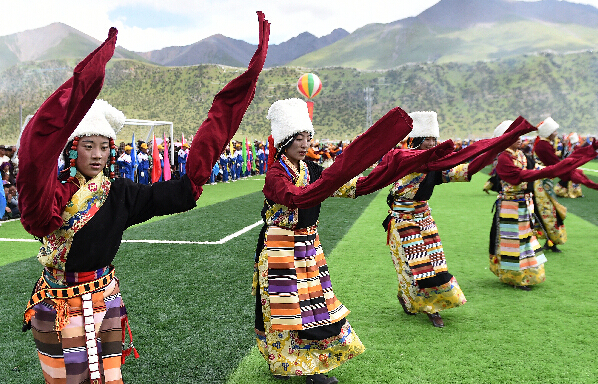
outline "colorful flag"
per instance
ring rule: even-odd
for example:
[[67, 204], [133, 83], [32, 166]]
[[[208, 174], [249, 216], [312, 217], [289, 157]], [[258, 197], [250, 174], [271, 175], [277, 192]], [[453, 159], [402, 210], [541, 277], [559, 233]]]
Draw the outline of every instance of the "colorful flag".
[[164, 178], [163, 176], [164, 181], [170, 180], [171, 178], [171, 172], [170, 163], [168, 155], [169, 146], [164, 135], [164, 141], [163, 139], [164, 145]]
[[152, 183], [153, 183], [157, 182], [160, 178], [162, 172], [161, 171], [161, 167], [158, 148], [155, 136], [155, 133], [153, 137], [152, 152], [152, 168], [151, 177]]
[[181, 148], [186, 142], [186, 141], [184, 137], [184, 133], [182, 133]]

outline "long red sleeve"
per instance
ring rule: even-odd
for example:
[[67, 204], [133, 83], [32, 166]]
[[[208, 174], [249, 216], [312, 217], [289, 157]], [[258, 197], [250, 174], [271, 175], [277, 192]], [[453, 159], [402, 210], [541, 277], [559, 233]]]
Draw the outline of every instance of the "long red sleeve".
[[206, 119], [199, 128], [193, 139], [186, 165], [187, 174], [195, 186], [199, 187], [205, 184], [209, 178], [213, 167], [223, 151], [236, 132], [254, 96], [257, 81], [264, 64], [267, 54], [270, 25], [262, 12], [257, 12], [259, 24], [259, 40], [258, 47], [249, 64], [247, 71], [227, 84], [215, 97]]
[[509, 152], [505, 151], [499, 155], [496, 170], [497, 173], [502, 180], [514, 185], [539, 179], [559, 177], [572, 171], [576, 168], [586, 163], [596, 157], [596, 149], [594, 145], [576, 149], [567, 159], [563, 160], [556, 164], [548, 166], [540, 170], [532, 170], [522, 169], [518, 167], [513, 163], [512, 156]]
[[561, 160], [556, 154], [552, 145], [549, 141], [545, 140], [539, 140], [534, 146], [534, 151], [539, 160], [546, 166], [554, 165], [560, 162]]
[[491, 164], [498, 153], [504, 150], [514, 143], [521, 136], [536, 129], [529, 123], [523, 117], [519, 116], [510, 126], [504, 134], [495, 138], [480, 140], [459, 151], [453, 153], [445, 157], [427, 165], [428, 170], [447, 170], [467, 161], [474, 158], [468, 168], [468, 176], [470, 177], [485, 166]]
[[581, 170], [577, 169], [571, 172], [570, 179], [573, 183], [579, 184], [582, 184], [587, 187], [593, 189], [598, 190], [598, 183], [596, 183], [589, 179]]
[[432, 161], [436, 158], [441, 158], [453, 152], [454, 146], [452, 140], [448, 140], [426, 151], [409, 149], [396, 149], [392, 150], [385, 155], [381, 161], [372, 171], [368, 176], [359, 178], [356, 187], [356, 196], [362, 196], [374, 192], [395, 182], [404, 176], [424, 167], [426, 163]]
[[[551, 143], [545, 140], [539, 140], [534, 147], [534, 151], [542, 163], [546, 165], [553, 165], [559, 163], [561, 160], [555, 153], [554, 149]], [[573, 183], [582, 184], [590, 188], [598, 190], [598, 184], [589, 179], [581, 170], [574, 170], [569, 174], [564, 174], [559, 178], [565, 182], [572, 181]]]
[[350, 144], [341, 155], [337, 156], [333, 164], [325, 170], [317, 181], [305, 187], [297, 187], [292, 183], [279, 162], [275, 162], [268, 170], [263, 191], [265, 197], [290, 208], [307, 208], [315, 206], [330, 196], [345, 183], [362, 172], [381, 158], [410, 132], [412, 128], [412, 121], [408, 114], [400, 108], [396, 107], [390, 111]]
[[57, 178], [57, 161], [70, 135], [74, 131], [93, 103], [101, 90], [105, 74], [105, 67], [114, 52], [118, 31], [112, 27], [105, 42], [76, 66], [72, 77], [57, 89], [40, 107], [24, 130], [20, 140], [19, 157], [19, 172], [17, 178], [17, 185], [19, 193], [19, 207], [24, 228], [30, 233], [40, 237], [49, 234], [62, 224], [61, 214], [68, 201], [78, 188], [71, 184], [61, 184]]

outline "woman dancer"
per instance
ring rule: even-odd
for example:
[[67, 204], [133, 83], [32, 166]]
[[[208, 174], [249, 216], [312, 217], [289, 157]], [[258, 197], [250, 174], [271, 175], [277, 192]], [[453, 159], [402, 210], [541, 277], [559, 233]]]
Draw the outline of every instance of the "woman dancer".
[[[436, 185], [449, 182], [467, 181], [482, 168], [491, 163], [497, 153], [505, 148], [519, 136], [535, 129], [522, 118], [518, 118], [513, 124], [508, 134], [494, 139], [482, 140], [431, 163], [426, 164], [426, 169], [419, 169], [395, 182], [391, 188], [388, 198], [388, 203], [391, 209], [389, 215], [383, 224], [388, 233], [388, 243], [397, 274], [399, 284], [397, 297], [405, 313], [412, 315], [425, 312], [435, 327], [445, 327], [439, 311], [459, 306], [467, 302], [456, 279], [448, 271], [441, 241], [427, 201], [431, 196]], [[413, 129], [409, 135], [408, 146], [418, 150], [425, 150], [435, 147], [439, 136], [439, 129], [436, 112], [431, 111], [417, 111], [409, 114], [413, 121]], [[470, 164], [460, 164], [474, 158]]]
[[[138, 184], [124, 178], [113, 181], [115, 156], [115, 131], [124, 121], [124, 115], [104, 101], [95, 100], [102, 87], [106, 64], [114, 53], [117, 31], [112, 28], [106, 41], [75, 68], [74, 76], [61, 86], [40, 108], [23, 132], [19, 154], [21, 170], [18, 175], [22, 223], [27, 231], [43, 240], [38, 259], [44, 267], [41, 277], [36, 284], [24, 316], [24, 330], [32, 329], [46, 383], [122, 383], [121, 365], [128, 354], [138, 354], [133, 347], [126, 311], [120, 296], [119, 285], [112, 262], [117, 253], [125, 228], [155, 216], [185, 211], [194, 207], [215, 162], [238, 128], [242, 118], [253, 97], [258, 76], [264, 64], [268, 46], [269, 24], [259, 11], [260, 42], [246, 72], [232, 81], [215, 97], [207, 118], [196, 133], [187, 164], [188, 173], [183, 178], [149, 186]], [[56, 179], [56, 159], [66, 145], [67, 171]], [[125, 333], [128, 329], [130, 343], [125, 350]]]
[[534, 223], [534, 209], [533, 194], [528, 188], [528, 182], [541, 179], [565, 176], [579, 166], [595, 158], [598, 145], [594, 140], [593, 145], [575, 150], [568, 158], [556, 164], [542, 168], [539, 164], [533, 169], [527, 169], [527, 159], [520, 149], [520, 139], [498, 156], [496, 171], [501, 183], [501, 191], [498, 195], [495, 205], [496, 209], [490, 233], [489, 255], [490, 259], [490, 270], [504, 283], [526, 291], [532, 290], [532, 286], [545, 281], [545, 274], [544, 265], [546, 258], [533, 231]]
[[320, 203], [329, 196], [354, 197], [369, 193], [388, 184], [387, 178], [398, 177], [425, 163], [439, 153], [445, 155], [447, 146], [416, 154], [394, 156], [386, 162], [394, 166], [375, 171], [373, 177], [355, 177], [385, 154], [411, 130], [411, 119], [399, 107], [392, 110], [346, 148], [326, 170], [313, 162], [304, 160], [314, 133], [305, 102], [298, 99], [276, 101], [270, 108], [268, 114], [272, 127], [272, 139], [270, 143], [270, 159], [264, 187], [265, 202], [262, 214], [265, 223], [260, 234], [256, 251], [256, 272], [254, 276], [254, 293], [256, 297], [256, 313], [255, 324], [258, 347], [275, 377], [306, 376], [306, 383], [336, 383], [338, 379], [322, 375], [364, 351], [364, 347], [346, 319], [349, 312], [335, 296], [317, 230]]

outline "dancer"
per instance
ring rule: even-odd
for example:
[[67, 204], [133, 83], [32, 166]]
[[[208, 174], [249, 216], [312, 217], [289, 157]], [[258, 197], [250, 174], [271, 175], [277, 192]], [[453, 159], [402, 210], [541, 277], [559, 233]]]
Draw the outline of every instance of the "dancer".
[[[436, 161], [426, 164], [426, 169], [419, 169], [395, 182], [392, 186], [388, 198], [390, 213], [383, 224], [388, 233], [388, 244], [399, 282], [397, 297], [405, 313], [411, 315], [425, 312], [435, 327], [444, 327], [444, 323], [439, 311], [460, 306], [467, 301], [456, 279], [448, 271], [441, 240], [427, 201], [431, 196], [436, 185], [449, 182], [465, 182], [486, 165], [490, 164], [497, 154], [517, 139], [519, 135], [535, 129], [523, 119], [519, 117], [513, 124], [509, 134], [495, 139], [480, 140]], [[439, 128], [436, 111], [419, 111], [408, 114], [413, 120], [413, 129], [409, 135], [408, 147], [420, 150], [425, 150], [435, 147], [439, 136]], [[460, 164], [474, 158], [470, 164]]]
[[[124, 115], [104, 101], [95, 100], [102, 87], [106, 65], [114, 53], [117, 31], [111, 27], [107, 40], [76, 67], [73, 76], [45, 101], [23, 132], [19, 154], [21, 170], [18, 175], [19, 202], [22, 213], [21, 221], [26, 230], [43, 241], [38, 257], [44, 268], [25, 311], [23, 330], [32, 329], [46, 383], [122, 383], [121, 365], [128, 354], [137, 353], [133, 346], [126, 310], [120, 297], [119, 286], [112, 263], [126, 228], [155, 216], [185, 211], [194, 207], [215, 162], [236, 131], [254, 95], [256, 82], [265, 60], [268, 45], [269, 25], [259, 11], [260, 42], [247, 71], [229, 83], [215, 97], [207, 118], [196, 133], [187, 163], [187, 175], [183, 178], [149, 186], [135, 183], [125, 178], [115, 180], [112, 166], [115, 162], [114, 129], [124, 123]], [[56, 160], [65, 145], [70, 167], [60, 178], [56, 178]], [[125, 333], [129, 334], [129, 343], [125, 344]], [[110, 178], [105, 175], [107, 165]]]
[[268, 117], [271, 121], [272, 135], [269, 143], [270, 157], [263, 191], [266, 198], [262, 212], [264, 223], [256, 249], [256, 271], [254, 275], [254, 293], [256, 297], [256, 313], [255, 324], [258, 348], [268, 363], [271, 373], [280, 378], [306, 375], [306, 383], [337, 383], [336, 377], [325, 377], [325, 373], [363, 352], [364, 347], [346, 319], [349, 312], [335, 296], [317, 230], [320, 203], [331, 195], [342, 197], [357, 197], [388, 185], [388, 180], [400, 176], [425, 163], [440, 150], [442, 156], [452, 150], [452, 145], [435, 150], [389, 157], [385, 165], [370, 176], [358, 178], [356, 176], [379, 159], [403, 138], [411, 130], [411, 119], [399, 108], [393, 109], [345, 149], [326, 170], [314, 162], [304, 160], [314, 131], [305, 102], [297, 98], [276, 101], [269, 109]]
[[[556, 153], [553, 142], [555, 140], [559, 126], [550, 116], [538, 125], [538, 138], [534, 145], [534, 152], [537, 162], [541, 165], [547, 166], [556, 164], [562, 159]], [[581, 189], [580, 184], [592, 189], [598, 190], [598, 184], [589, 179], [581, 170], [576, 169], [569, 174], [563, 174], [558, 183], [554, 185], [554, 191], [557, 196], [574, 198], [583, 196]]]
[[534, 169], [527, 169], [527, 157], [519, 150], [520, 144], [520, 139], [498, 156], [496, 171], [500, 179], [501, 187], [495, 205], [496, 209], [490, 233], [490, 243], [489, 247], [490, 269], [502, 282], [526, 291], [532, 290], [532, 286], [545, 281], [545, 274], [544, 265], [546, 258], [533, 231], [534, 223], [534, 209], [533, 194], [528, 188], [528, 182], [548, 178], [561, 177], [596, 157], [596, 151], [598, 144], [594, 141], [591, 146], [577, 149], [566, 159], [556, 164], [542, 168], [538, 163]]

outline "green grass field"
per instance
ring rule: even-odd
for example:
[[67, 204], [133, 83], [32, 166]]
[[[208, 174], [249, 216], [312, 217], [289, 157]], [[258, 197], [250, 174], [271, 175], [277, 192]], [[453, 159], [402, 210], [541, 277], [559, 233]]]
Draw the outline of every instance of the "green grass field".
[[[526, 293], [500, 283], [488, 269], [488, 239], [494, 196], [481, 192], [487, 176], [479, 173], [470, 183], [438, 186], [430, 203], [445, 249], [449, 270], [458, 280], [469, 302], [464, 306], [442, 312], [446, 328], [433, 328], [426, 316], [405, 316], [396, 298], [397, 282], [381, 223], [386, 215], [386, 190], [354, 200], [328, 199], [323, 205], [320, 220], [320, 234], [337, 296], [352, 312], [348, 318], [366, 347], [366, 352], [332, 372], [343, 383], [595, 383], [598, 376], [598, 347], [595, 342], [598, 309], [590, 294], [594, 292], [593, 271], [598, 268], [594, 238], [598, 233], [598, 192], [584, 187], [584, 199], [560, 199], [570, 210], [566, 222], [569, 237], [560, 254], [547, 253], [547, 281]], [[127, 360], [122, 370], [126, 383], [275, 383], [255, 345], [253, 334], [253, 298], [250, 294], [254, 252], [259, 226], [225, 243], [207, 245], [122, 243], [115, 263], [140, 358]], [[126, 231], [125, 239], [216, 241], [257, 222], [263, 201], [261, 177], [206, 187], [196, 209], [139, 225]], [[44, 383], [31, 334], [21, 332], [22, 310], [42, 269], [35, 258], [37, 243], [1, 242], [0, 325], [0, 383]], [[0, 238], [30, 239], [17, 221], [0, 225]], [[299, 377], [285, 382], [304, 383]], [[586, 166], [598, 168], [595, 161]]]

